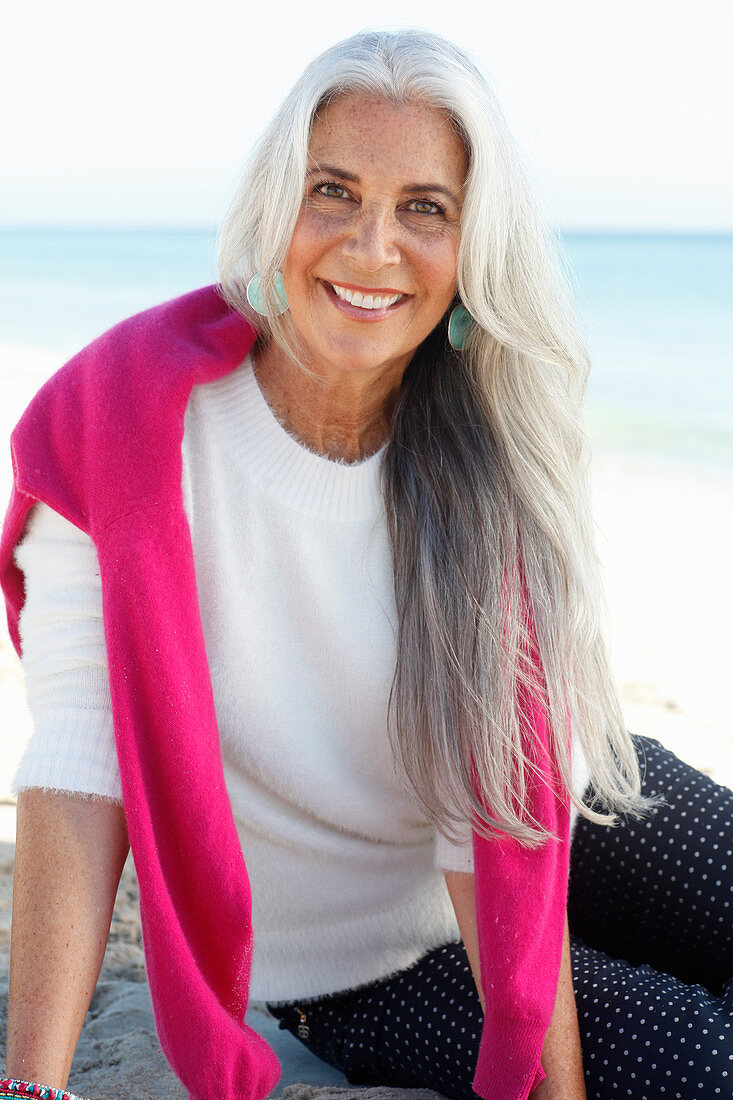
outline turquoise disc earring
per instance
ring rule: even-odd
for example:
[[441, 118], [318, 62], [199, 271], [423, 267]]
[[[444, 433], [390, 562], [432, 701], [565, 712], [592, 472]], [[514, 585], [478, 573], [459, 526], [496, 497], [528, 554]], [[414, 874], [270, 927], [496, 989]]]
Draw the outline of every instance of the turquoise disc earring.
[[451, 312], [448, 323], [448, 341], [455, 350], [460, 352], [463, 348], [465, 344], [472, 327], [473, 319], [468, 310], [462, 305], [457, 305]]
[[[246, 297], [252, 309], [261, 314], [266, 316], [266, 311], [261, 289], [261, 281], [260, 274], [256, 273], [248, 282], [246, 290]], [[277, 272], [274, 281], [273, 287], [276, 305], [276, 314], [280, 315], [288, 309], [288, 303], [282, 273]]]

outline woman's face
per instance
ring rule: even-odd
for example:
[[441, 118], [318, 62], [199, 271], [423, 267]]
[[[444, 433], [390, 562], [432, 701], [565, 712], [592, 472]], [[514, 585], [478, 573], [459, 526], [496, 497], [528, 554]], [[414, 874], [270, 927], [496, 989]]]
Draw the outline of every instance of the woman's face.
[[416, 348], [439, 322], [455, 295], [461, 204], [467, 165], [466, 151], [444, 113], [417, 103], [400, 106], [345, 95], [331, 103], [315, 121], [309, 147], [309, 171], [304, 199], [282, 273], [292, 318], [304, 344], [309, 364], [327, 374], [343, 372], [401, 376]]

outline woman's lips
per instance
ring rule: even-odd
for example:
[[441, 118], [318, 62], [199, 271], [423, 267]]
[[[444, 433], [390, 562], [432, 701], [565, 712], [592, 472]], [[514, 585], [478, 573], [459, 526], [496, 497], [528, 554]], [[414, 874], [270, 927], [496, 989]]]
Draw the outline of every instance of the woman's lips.
[[392, 289], [369, 290], [365, 288], [358, 288], [345, 284], [336, 284], [342, 292], [345, 291], [359, 299], [359, 295], [368, 302], [370, 297], [373, 304], [374, 298], [392, 299], [391, 303], [377, 308], [372, 304], [371, 308], [348, 301], [337, 293], [332, 284], [324, 280], [319, 280], [330, 300], [342, 314], [350, 318], [362, 321], [378, 321], [390, 316], [396, 312], [411, 296]]

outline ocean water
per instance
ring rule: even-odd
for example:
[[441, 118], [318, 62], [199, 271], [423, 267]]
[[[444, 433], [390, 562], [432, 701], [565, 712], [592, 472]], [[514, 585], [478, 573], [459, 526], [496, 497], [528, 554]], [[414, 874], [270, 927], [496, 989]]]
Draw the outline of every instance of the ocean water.
[[577, 311], [592, 363], [587, 400], [588, 422], [596, 441], [733, 462], [733, 236], [632, 234], [569, 234], [563, 239], [577, 280]]
[[[566, 234], [563, 241], [575, 275], [578, 321], [593, 361], [587, 401], [587, 420], [593, 445], [659, 451], [684, 457], [733, 463], [733, 236], [639, 234]], [[98, 229], [0, 228], [0, 345], [47, 350], [62, 362], [96, 335], [129, 314], [215, 280], [215, 233], [213, 229]]]

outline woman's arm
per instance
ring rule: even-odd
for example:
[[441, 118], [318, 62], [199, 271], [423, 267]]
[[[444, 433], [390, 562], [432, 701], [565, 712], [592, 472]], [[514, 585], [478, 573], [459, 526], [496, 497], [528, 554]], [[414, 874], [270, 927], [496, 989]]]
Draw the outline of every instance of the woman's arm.
[[444, 870], [446, 883], [470, 965], [482, 1007], [485, 1013], [485, 1002], [481, 981], [476, 912], [474, 874], [470, 873]]
[[568, 923], [566, 916], [559, 978], [554, 1010], [542, 1049], [541, 1061], [546, 1077], [531, 1094], [532, 1100], [586, 1100], [581, 1047], [576, 1005], [572, 980]]
[[67, 793], [28, 789], [18, 795], [18, 821], [13, 894], [8, 1035], [6, 1071], [9, 1076], [60, 1088], [65, 1087], [82, 1025], [98, 978], [106, 947], [117, 888], [129, 847], [123, 809], [119, 804]]
[[[555, 1005], [543, 1046], [541, 1060], [546, 1077], [532, 1093], [532, 1100], [586, 1100], [580, 1039], [572, 980], [568, 925], [566, 917], [560, 970]], [[475, 898], [474, 876], [463, 872], [445, 871], [446, 883], [482, 1005], [485, 1011], [485, 1001], [481, 985]]]

